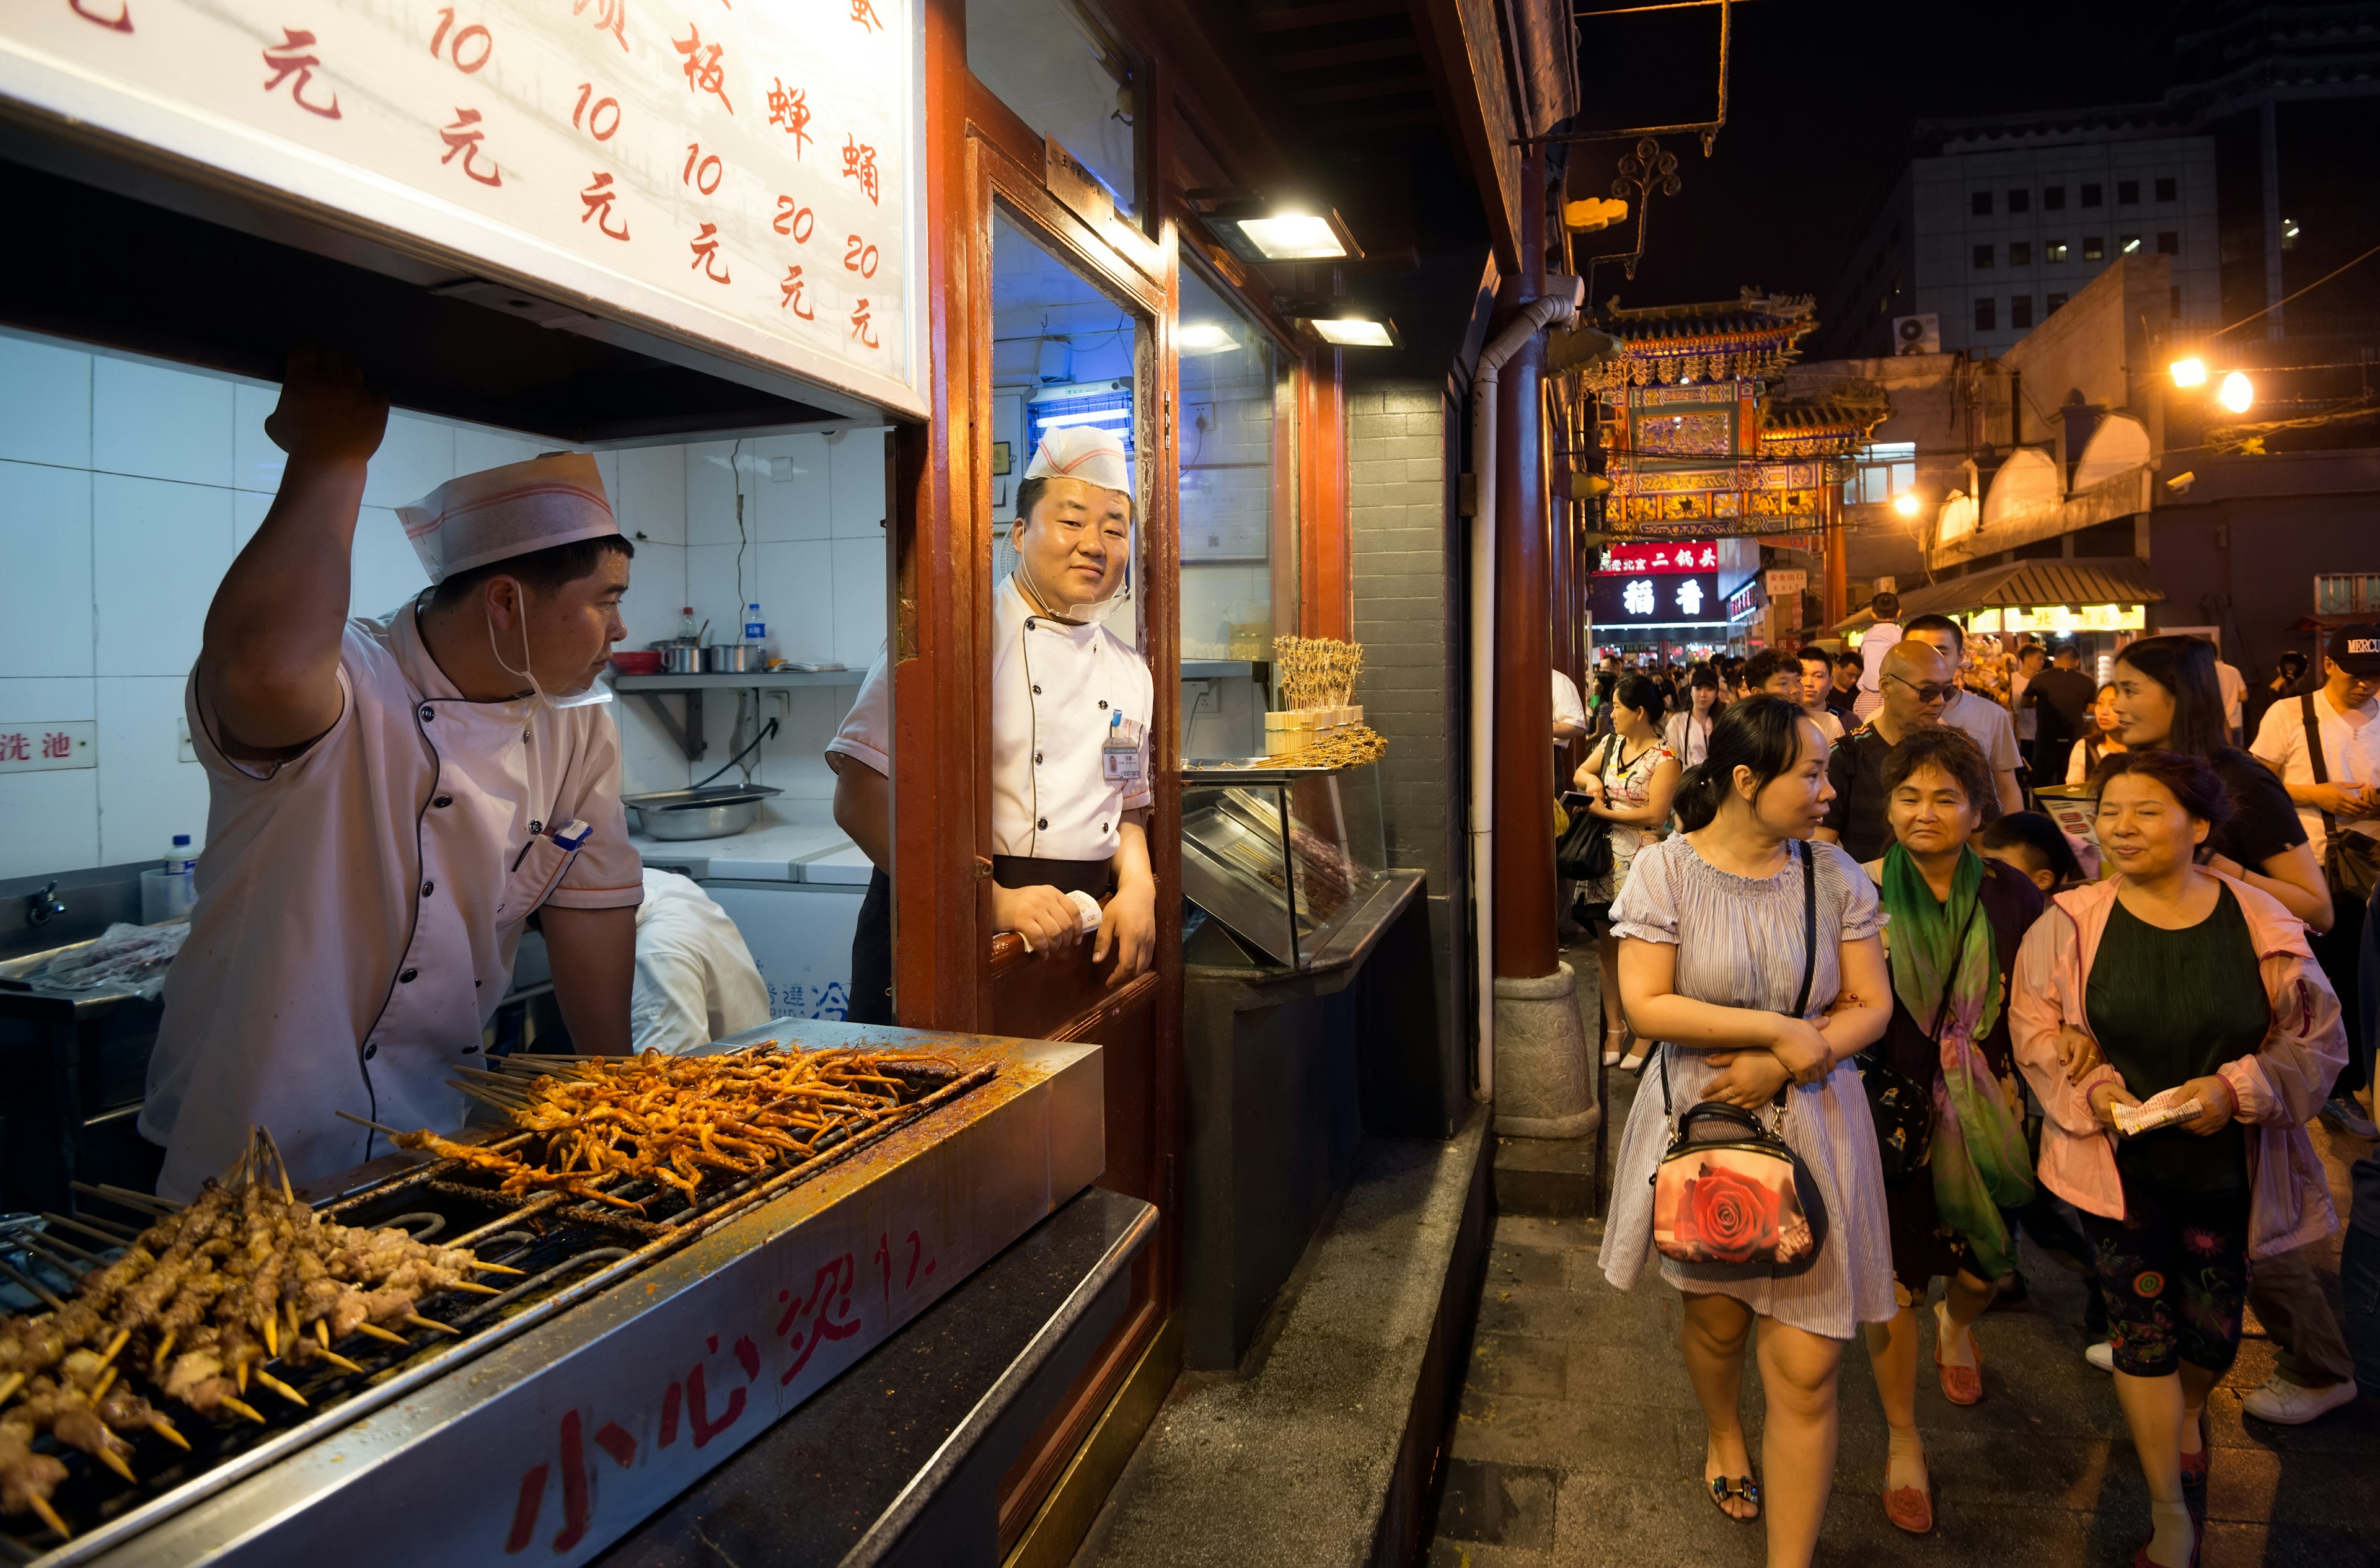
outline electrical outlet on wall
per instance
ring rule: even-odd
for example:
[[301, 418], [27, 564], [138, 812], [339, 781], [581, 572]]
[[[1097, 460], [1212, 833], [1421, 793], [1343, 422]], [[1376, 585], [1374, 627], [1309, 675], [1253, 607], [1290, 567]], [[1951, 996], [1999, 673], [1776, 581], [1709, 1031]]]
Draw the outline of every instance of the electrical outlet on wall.
[[176, 720], [178, 742], [178, 760], [183, 762], [197, 763], [198, 760], [187, 717]]

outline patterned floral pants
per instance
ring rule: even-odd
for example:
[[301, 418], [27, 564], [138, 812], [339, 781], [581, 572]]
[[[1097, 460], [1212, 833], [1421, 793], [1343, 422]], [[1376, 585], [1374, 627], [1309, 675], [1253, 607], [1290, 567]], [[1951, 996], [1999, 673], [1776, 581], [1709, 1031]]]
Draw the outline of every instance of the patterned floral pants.
[[2125, 1178], [2126, 1218], [2120, 1222], [2082, 1211], [2079, 1216], [2107, 1306], [2116, 1369], [2136, 1377], [2159, 1377], [2176, 1372], [2180, 1360], [2218, 1375], [2228, 1370], [2237, 1355], [2250, 1271], [2248, 1254], [2249, 1195], [2246, 1189], [2209, 1193], [2175, 1192]]

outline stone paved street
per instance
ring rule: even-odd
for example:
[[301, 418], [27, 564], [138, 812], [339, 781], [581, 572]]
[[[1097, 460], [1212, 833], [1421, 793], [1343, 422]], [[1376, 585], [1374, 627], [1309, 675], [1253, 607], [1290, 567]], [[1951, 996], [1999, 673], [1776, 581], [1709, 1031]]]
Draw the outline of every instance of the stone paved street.
[[[1613, 1292], [1595, 1265], [1599, 1222], [1500, 1217], [1429, 1561], [1434, 1568], [1606, 1563], [1638, 1568], [1761, 1562], [1762, 1531], [1724, 1518], [1702, 1490], [1703, 1424], [1677, 1349], [1680, 1296], [1650, 1273], [1632, 1295]], [[1886, 1432], [1864, 1345], [1853, 1344], [1843, 1358], [1841, 1457], [1817, 1561], [1836, 1564], [2022, 1564], [2054, 1568], [2128, 1564], [2147, 1533], [2146, 1497], [2107, 1376], [2082, 1360], [2082, 1282], [2036, 1251], [2024, 1257], [2030, 1302], [1992, 1311], [1978, 1327], [1986, 1399], [1968, 1410], [1951, 1406], [1922, 1375], [1919, 1410], [1937, 1492], [1935, 1535], [1917, 1538], [1892, 1528], [1880, 1509]], [[2243, 1418], [2240, 1399], [2270, 1374], [2275, 1350], [2252, 1320], [2237, 1366], [2212, 1400], [2214, 1440], [2204, 1568], [2300, 1564], [2325, 1568], [2380, 1563], [2380, 1398], [2372, 1393], [2313, 1425], [2286, 1429]], [[2367, 1149], [2316, 1126], [2343, 1212], [2344, 1163]], [[1637, 1080], [1609, 1071], [1610, 1144], [1616, 1149]], [[1757, 1456], [1762, 1406], [1756, 1367], [1746, 1368], [1747, 1428]]]

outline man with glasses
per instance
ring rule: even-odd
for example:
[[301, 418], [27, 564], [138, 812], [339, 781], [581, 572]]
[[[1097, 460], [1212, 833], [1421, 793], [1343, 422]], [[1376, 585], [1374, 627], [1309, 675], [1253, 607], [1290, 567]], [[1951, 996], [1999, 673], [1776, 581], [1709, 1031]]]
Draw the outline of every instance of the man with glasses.
[[[2000, 810], [2005, 814], [2024, 809], [2024, 797], [2017, 774], [2020, 760], [2013, 721], [2009, 710], [1989, 698], [1961, 689], [1954, 691], [1939, 717], [1942, 723], [1962, 730], [1974, 739], [1992, 767]], [[1944, 655], [1953, 678], [1964, 663], [1964, 633], [1956, 622], [1941, 614], [1923, 614], [1911, 619], [1901, 632], [1903, 639], [1928, 644]]]
[[1894, 841], [1888, 815], [1889, 794], [1883, 781], [1884, 759], [1912, 730], [1941, 723], [1945, 708], [1956, 692], [1950, 663], [1937, 648], [1906, 638], [1893, 645], [1880, 662], [1878, 688], [1880, 705], [1867, 723], [1831, 748], [1828, 776], [1836, 793], [1817, 838], [1841, 846], [1862, 864], [1880, 857]]

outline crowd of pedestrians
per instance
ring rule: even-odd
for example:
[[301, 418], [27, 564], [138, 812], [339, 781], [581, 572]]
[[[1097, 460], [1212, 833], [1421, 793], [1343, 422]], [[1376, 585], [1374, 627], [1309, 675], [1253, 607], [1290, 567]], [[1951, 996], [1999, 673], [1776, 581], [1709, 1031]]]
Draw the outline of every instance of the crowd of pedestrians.
[[[1835, 1477], [1837, 1369], [1855, 1332], [1867, 1347], [1889, 1437], [1879, 1504], [1900, 1529], [1931, 1530], [1934, 1491], [1916, 1410], [1925, 1361], [1951, 1404], [1983, 1400], [1986, 1308], [2024, 1290], [2019, 1237], [2092, 1276], [2090, 1362], [2112, 1374], [2150, 1499], [2139, 1565], [2196, 1562], [2209, 1390], [2230, 1369], [2249, 1309], [2277, 1344], [2277, 1371], [2242, 1406], [2267, 1422], [2308, 1422], [2353, 1400], [2375, 1308], [2353, 1305], [2380, 1277], [2380, 1157], [2360, 1161], [2346, 1261], [2350, 1321], [2344, 1327], [2309, 1253], [2340, 1225], [2307, 1128], [2315, 1116], [2365, 1139], [2380, 948], [2370, 925], [2380, 838], [2380, 626], [2338, 631], [2305, 678], [2251, 689], [2191, 636], [2132, 639], [2098, 685], [2070, 646], [1998, 655], [1986, 680], [1954, 621], [1886, 616], [1855, 653], [1773, 654], [1615, 676], [1589, 725], [1598, 737], [1572, 782], [1611, 828], [1610, 873], [1580, 889], [1603, 980], [1603, 1062], [1647, 1074], [1618, 1148], [1601, 1261], [1615, 1286], [1632, 1289], [1650, 1264], [1684, 1297], [1682, 1355], [1706, 1419], [1706, 1485], [1722, 1513], [1765, 1523], [1771, 1565], [1808, 1562]], [[2024, 808], [2027, 785], [2078, 788], [2087, 833]], [[1739, 1414], [1745, 1361], [1757, 1362], [1768, 1414], [1756, 1462]]]

